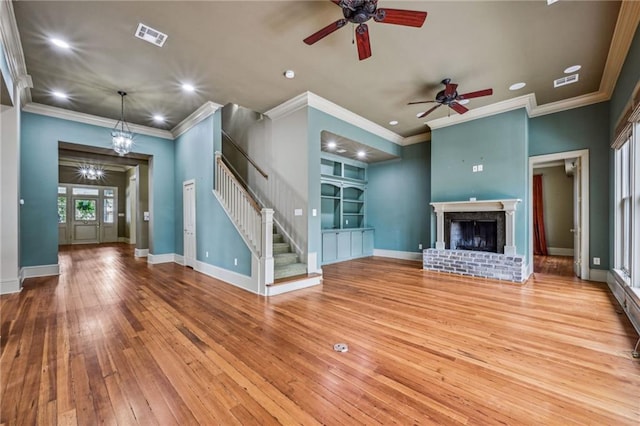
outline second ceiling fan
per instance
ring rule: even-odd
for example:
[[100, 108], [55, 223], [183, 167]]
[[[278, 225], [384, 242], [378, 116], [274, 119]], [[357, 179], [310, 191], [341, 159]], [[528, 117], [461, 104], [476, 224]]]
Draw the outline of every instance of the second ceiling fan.
[[417, 27], [421, 27], [426, 19], [427, 12], [419, 11], [396, 9], [377, 8], [377, 0], [330, 0], [342, 8], [344, 18], [338, 20], [304, 39], [304, 42], [309, 45], [313, 44], [346, 25], [349, 22], [358, 25], [355, 29], [355, 37], [357, 42], [358, 54], [360, 60], [366, 59], [371, 56], [371, 50], [368, 27], [365, 23], [372, 18], [377, 22], [399, 25]]
[[437, 93], [435, 100], [411, 102], [408, 105], [427, 103], [436, 103], [437, 105], [428, 110], [417, 115], [418, 118], [422, 118], [434, 111], [436, 109], [443, 105], [447, 106], [460, 114], [466, 113], [469, 109], [461, 104], [461, 101], [479, 97], [492, 95], [493, 91], [491, 88], [462, 94], [458, 94], [457, 90], [458, 84], [451, 83], [451, 79], [447, 78], [441, 82], [446, 88]]

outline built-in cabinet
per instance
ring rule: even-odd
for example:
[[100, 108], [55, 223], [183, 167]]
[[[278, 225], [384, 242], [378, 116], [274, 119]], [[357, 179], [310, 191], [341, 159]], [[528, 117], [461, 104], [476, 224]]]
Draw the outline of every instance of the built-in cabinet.
[[373, 255], [373, 228], [366, 227], [366, 164], [334, 156], [325, 155], [321, 160], [321, 215], [322, 237], [322, 264], [331, 263], [366, 256]]

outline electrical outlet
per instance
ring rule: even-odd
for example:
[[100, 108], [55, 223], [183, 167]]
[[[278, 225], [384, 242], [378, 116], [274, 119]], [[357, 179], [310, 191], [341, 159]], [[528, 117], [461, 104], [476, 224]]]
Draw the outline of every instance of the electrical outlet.
[[349, 220], [347, 218], [345, 221], [345, 225], [348, 225], [349, 224]]
[[475, 174], [478, 170], [478, 166], [477, 165], [473, 165], [472, 168], [472, 170]]
[[598, 257], [594, 257], [593, 260], [593, 264], [596, 265], [600, 265], [600, 258]]
[[317, 209], [312, 209], [312, 216], [315, 217], [317, 216]]
[[209, 253], [207, 250], [205, 253], [205, 257], [208, 258], [209, 257]]
[[234, 266], [237, 266], [238, 264], [238, 259], [236, 258], [234, 258]]
[[422, 250], [423, 247], [421, 243], [418, 244], [418, 249], [421, 250]]
[[483, 170], [483, 165], [481, 164], [480, 163], [477, 167], [478, 172], [482, 172]]

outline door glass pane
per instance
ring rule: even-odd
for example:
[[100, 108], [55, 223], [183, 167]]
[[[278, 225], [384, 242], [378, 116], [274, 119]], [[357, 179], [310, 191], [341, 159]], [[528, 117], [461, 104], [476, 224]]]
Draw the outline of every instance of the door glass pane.
[[90, 188], [74, 187], [72, 191], [74, 195], [89, 195], [98, 196], [99, 194], [99, 189], [95, 188]]
[[105, 198], [104, 201], [103, 218], [103, 222], [106, 223], [114, 223], [114, 199], [112, 198]]
[[58, 223], [66, 223], [67, 219], [67, 208], [66, 197], [62, 196], [62, 197], [59, 196], [57, 200], [58, 216]]
[[114, 190], [112, 189], [105, 189], [103, 193], [105, 197], [114, 197]]
[[92, 221], [96, 220], [96, 200], [88, 200], [77, 199], [75, 202], [75, 220]]

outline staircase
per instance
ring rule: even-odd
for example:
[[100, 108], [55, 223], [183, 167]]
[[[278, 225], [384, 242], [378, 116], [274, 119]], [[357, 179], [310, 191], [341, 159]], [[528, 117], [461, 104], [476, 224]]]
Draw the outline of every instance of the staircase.
[[274, 279], [276, 280], [289, 277], [308, 274], [306, 264], [300, 262], [298, 255], [294, 252], [291, 251], [291, 245], [284, 241], [283, 235], [279, 234], [274, 225], [273, 236], [273, 243], [274, 275]]

